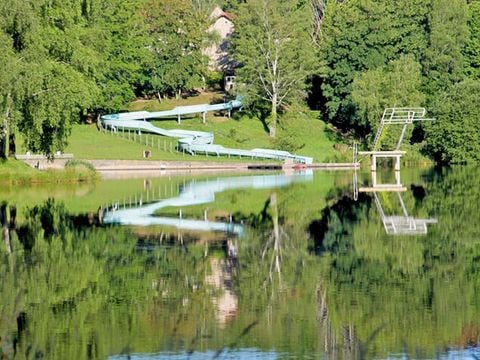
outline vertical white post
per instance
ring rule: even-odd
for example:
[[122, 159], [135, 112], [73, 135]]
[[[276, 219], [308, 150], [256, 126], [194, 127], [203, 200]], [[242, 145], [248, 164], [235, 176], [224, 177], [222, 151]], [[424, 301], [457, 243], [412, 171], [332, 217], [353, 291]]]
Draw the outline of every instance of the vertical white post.
[[395, 176], [396, 184], [397, 186], [401, 186], [400, 177], [400, 171], [395, 171]]
[[373, 154], [372, 153], [371, 162], [371, 171], [374, 172], [376, 171], [377, 156]]
[[401, 155], [397, 155], [396, 157], [395, 166], [395, 171], [400, 171], [400, 159]]

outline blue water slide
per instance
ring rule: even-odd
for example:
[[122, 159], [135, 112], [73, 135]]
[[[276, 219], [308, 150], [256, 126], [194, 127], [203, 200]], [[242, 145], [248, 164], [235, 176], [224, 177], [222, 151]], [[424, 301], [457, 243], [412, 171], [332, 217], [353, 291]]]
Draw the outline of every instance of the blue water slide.
[[292, 154], [286, 151], [259, 148], [250, 150], [235, 149], [213, 144], [214, 136], [211, 132], [175, 129], [169, 130], [157, 127], [146, 121], [152, 119], [158, 119], [185, 115], [198, 114], [204, 114], [214, 111], [229, 111], [240, 108], [242, 104], [241, 100], [237, 99], [231, 101], [218, 104], [203, 104], [177, 107], [171, 110], [152, 112], [142, 111], [103, 115], [101, 118], [102, 125], [106, 128], [116, 131], [120, 129], [128, 129], [141, 131], [169, 137], [178, 138], [178, 147], [180, 151], [185, 151], [191, 154], [197, 154], [239, 156], [257, 158], [280, 160], [285, 160], [289, 159], [295, 162], [300, 163], [309, 164], [313, 162], [313, 158]]

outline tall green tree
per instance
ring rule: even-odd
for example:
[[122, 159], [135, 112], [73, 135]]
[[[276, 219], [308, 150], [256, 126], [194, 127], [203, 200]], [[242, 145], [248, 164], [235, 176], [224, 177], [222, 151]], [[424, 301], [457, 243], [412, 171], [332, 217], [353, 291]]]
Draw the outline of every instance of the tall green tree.
[[319, 61], [321, 65], [319, 72], [321, 78], [323, 98], [322, 106], [329, 120], [344, 131], [356, 131], [363, 135], [362, 119], [351, 96], [353, 79], [363, 72], [385, 66], [389, 61], [397, 59], [403, 54], [411, 54], [417, 59], [423, 58], [428, 41], [426, 25], [430, 1], [418, 0], [395, 1], [391, 0], [378, 1], [370, 0], [353, 0], [345, 2], [327, 2], [322, 27]]
[[474, 79], [480, 79], [480, 1], [474, 0], [468, 6], [468, 21], [469, 35], [463, 50], [465, 65], [465, 73], [467, 77]]
[[[371, 130], [368, 132], [372, 137], [377, 129], [384, 109], [390, 107], [418, 107], [423, 105], [425, 98], [421, 90], [422, 81], [420, 64], [411, 56], [403, 56], [396, 60], [392, 61], [385, 67], [370, 70], [360, 74], [354, 79], [352, 87], [352, 99], [355, 103], [358, 109], [360, 116], [360, 122], [357, 124]], [[399, 137], [398, 129], [393, 128], [389, 128], [389, 136], [381, 140], [385, 145], [390, 147], [394, 146], [394, 141]]]
[[478, 110], [480, 107], [480, 81], [468, 80], [455, 85], [452, 89], [444, 93], [436, 99], [435, 105], [437, 120], [427, 126], [425, 130], [428, 141], [428, 151], [438, 162], [445, 163], [476, 163], [480, 162], [480, 123], [478, 115]]
[[424, 71], [426, 87], [425, 90], [430, 99], [434, 99], [442, 91], [463, 79], [463, 72], [464, 62], [462, 54], [462, 50], [466, 41], [468, 33], [467, 20], [467, 6], [465, 0], [432, 0], [432, 7], [428, 17], [429, 29], [429, 43], [425, 52]]
[[0, 66], [3, 70], [0, 74], [0, 112], [1, 116], [0, 127], [0, 157], [5, 159], [8, 155], [8, 145], [9, 139], [13, 125], [12, 115], [14, 98], [14, 87], [16, 74], [18, 71], [18, 59], [16, 58], [10, 43], [10, 39], [4, 34], [0, 32]]
[[202, 52], [204, 33], [207, 27], [207, 22], [203, 11], [197, 10], [191, 0], [165, 0], [160, 2], [156, 1], [148, 1], [144, 6], [142, 12], [149, 34], [149, 48], [152, 55], [151, 62], [146, 74], [146, 92], [155, 93], [161, 99], [161, 95], [175, 95], [179, 97], [183, 91], [190, 91], [202, 85], [203, 75], [206, 70], [207, 61]]
[[[6, 72], [1, 74], [2, 89], [0, 93], [3, 135], [14, 146], [13, 135], [17, 130], [22, 133], [28, 150], [36, 151], [51, 155], [57, 150], [62, 150], [66, 144], [72, 123], [81, 121], [86, 115], [103, 109], [118, 110], [134, 97], [140, 82], [142, 50], [147, 53], [141, 25], [138, 2], [111, 0], [100, 2], [92, 0], [46, 1], [25, 1], [7, 0], [0, 4], [0, 35], [2, 51], [1, 63]], [[2, 154], [6, 153], [6, 147], [2, 146]]]
[[98, 29], [96, 37], [93, 42], [97, 51], [102, 54], [100, 61], [100, 68], [95, 77], [100, 90], [100, 95], [98, 107], [105, 111], [117, 111], [125, 108], [127, 103], [134, 99], [136, 95], [141, 95], [145, 80], [144, 70], [150, 62], [151, 56], [149, 49], [149, 40], [148, 31], [142, 15], [142, 11], [145, 0], [136, 1], [132, 0], [109, 0], [98, 2], [92, 2], [89, 18], [89, 23], [95, 24]]
[[312, 48], [310, 36], [310, 23], [309, 6], [293, 0], [279, 2], [271, 0], [253, 0], [241, 6], [236, 23], [236, 27], [234, 43], [234, 56], [240, 65], [238, 72], [239, 81], [246, 85], [245, 89], [255, 100], [268, 103], [270, 108], [270, 119], [269, 124], [270, 136], [275, 137], [278, 111], [291, 102], [303, 97], [307, 75], [311, 74], [315, 51]]

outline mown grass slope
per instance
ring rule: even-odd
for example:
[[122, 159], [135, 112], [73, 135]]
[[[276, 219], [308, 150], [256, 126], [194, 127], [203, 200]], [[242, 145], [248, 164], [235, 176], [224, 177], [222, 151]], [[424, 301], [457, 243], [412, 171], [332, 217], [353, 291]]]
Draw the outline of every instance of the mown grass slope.
[[[277, 139], [271, 139], [268, 135], [268, 127], [257, 118], [252, 117], [238, 110], [230, 120], [225, 114], [208, 113], [205, 125], [199, 115], [194, 115], [182, 118], [181, 125], [174, 118], [151, 121], [156, 126], [169, 129], [179, 128], [181, 129], [206, 131], [214, 133], [215, 143], [227, 147], [245, 149], [264, 148], [285, 150], [302, 155], [314, 157], [315, 162], [348, 160], [348, 154], [343, 154], [334, 148], [335, 141], [325, 123], [320, 120], [318, 112], [303, 110], [294, 110], [282, 118], [277, 133]], [[144, 149], [151, 151], [153, 160], [186, 160], [191, 161], [212, 159], [212, 157], [200, 156], [193, 157], [187, 154], [177, 153], [175, 149], [176, 140], [158, 136], [148, 135], [148, 140], [144, 134], [140, 137], [131, 133], [128, 141], [128, 134], [115, 134], [99, 132], [95, 125], [75, 125], [73, 129], [66, 152], [74, 153], [76, 158], [89, 159], [142, 159]], [[221, 95], [214, 93], [204, 93], [184, 99], [168, 99], [161, 102], [157, 100], [139, 100], [132, 103], [129, 110], [134, 111], [146, 110], [151, 111], [170, 109], [179, 106], [206, 103], [214, 103], [223, 101]], [[225, 157], [215, 158], [216, 161], [233, 161]]]

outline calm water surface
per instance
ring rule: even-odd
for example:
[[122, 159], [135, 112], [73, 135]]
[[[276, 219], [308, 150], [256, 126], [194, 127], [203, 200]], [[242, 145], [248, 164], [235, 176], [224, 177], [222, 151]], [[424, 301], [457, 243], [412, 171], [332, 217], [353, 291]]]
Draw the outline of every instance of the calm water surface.
[[[22, 188], [0, 188], [0, 358], [39, 359], [252, 359], [338, 359], [418, 359], [480, 359], [480, 169], [458, 168], [446, 170], [402, 170], [401, 179], [401, 191], [364, 192], [373, 184], [369, 174], [335, 173], [316, 173], [182, 176], [103, 181], [95, 184]], [[396, 183], [393, 173], [379, 173], [378, 183]]]

